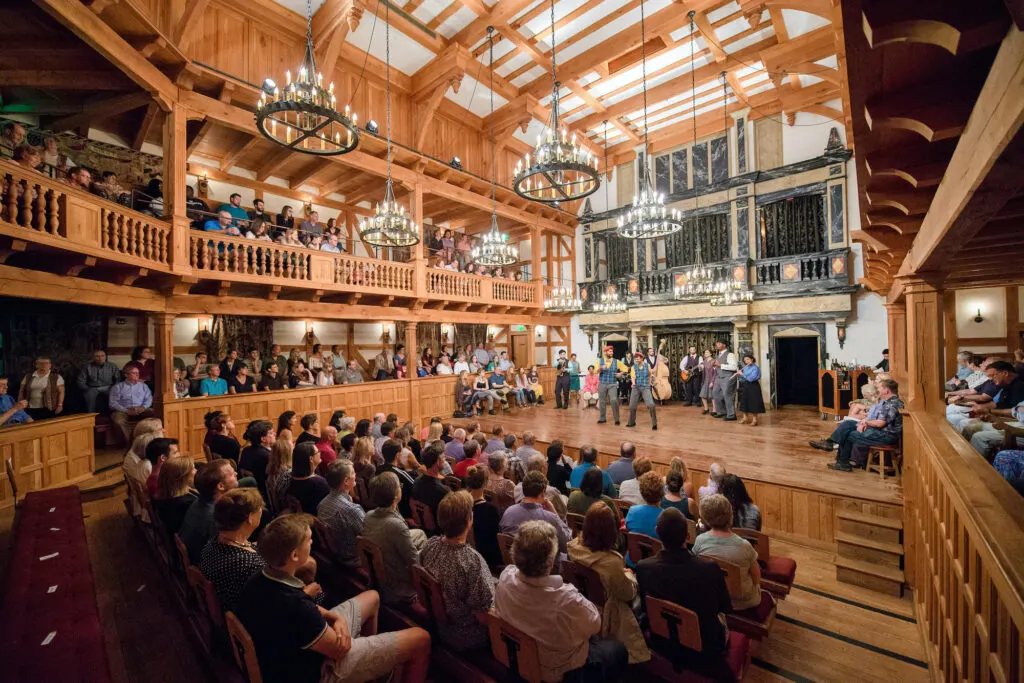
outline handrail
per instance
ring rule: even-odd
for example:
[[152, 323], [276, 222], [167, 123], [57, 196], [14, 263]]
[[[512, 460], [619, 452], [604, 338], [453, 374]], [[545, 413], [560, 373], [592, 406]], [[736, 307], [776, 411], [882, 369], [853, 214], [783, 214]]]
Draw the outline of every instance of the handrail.
[[1010, 680], [1021, 676], [1021, 636], [1024, 625], [1024, 499], [940, 416], [914, 411], [905, 422], [905, 514], [908, 531], [908, 573], [915, 587], [914, 598], [923, 633], [934, 656], [932, 664], [941, 670], [945, 679]]

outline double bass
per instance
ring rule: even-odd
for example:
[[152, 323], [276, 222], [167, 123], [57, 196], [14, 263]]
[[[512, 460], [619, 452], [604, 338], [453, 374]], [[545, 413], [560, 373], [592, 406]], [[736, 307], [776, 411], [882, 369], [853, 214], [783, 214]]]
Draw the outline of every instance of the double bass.
[[[672, 395], [672, 388], [669, 379], [669, 370], [667, 362], [658, 362], [654, 369], [652, 384], [652, 392], [655, 399], [661, 401], [665, 401], [670, 399]], [[661, 351], [665, 343], [663, 338], [659, 344], [657, 355], [661, 357]]]

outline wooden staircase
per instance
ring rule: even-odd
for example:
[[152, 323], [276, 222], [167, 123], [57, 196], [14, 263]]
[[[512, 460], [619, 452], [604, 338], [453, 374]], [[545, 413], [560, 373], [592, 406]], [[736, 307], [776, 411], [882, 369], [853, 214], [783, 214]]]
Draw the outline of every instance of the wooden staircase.
[[838, 551], [835, 560], [837, 580], [902, 598], [904, 586], [904, 571], [903, 525], [901, 520], [867, 513], [853, 508], [836, 509], [837, 530], [835, 535]]

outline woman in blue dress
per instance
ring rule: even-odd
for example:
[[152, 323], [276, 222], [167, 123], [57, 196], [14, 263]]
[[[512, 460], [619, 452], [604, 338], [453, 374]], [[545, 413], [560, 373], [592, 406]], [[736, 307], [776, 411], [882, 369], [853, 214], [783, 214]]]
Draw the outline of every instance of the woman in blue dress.
[[743, 367], [738, 373], [740, 377], [738, 389], [738, 402], [737, 411], [741, 416], [740, 423], [747, 423], [748, 415], [751, 421], [748, 423], [753, 426], [757, 426], [757, 415], [765, 413], [765, 407], [760, 386], [761, 372], [752, 353], [748, 353], [743, 356]]

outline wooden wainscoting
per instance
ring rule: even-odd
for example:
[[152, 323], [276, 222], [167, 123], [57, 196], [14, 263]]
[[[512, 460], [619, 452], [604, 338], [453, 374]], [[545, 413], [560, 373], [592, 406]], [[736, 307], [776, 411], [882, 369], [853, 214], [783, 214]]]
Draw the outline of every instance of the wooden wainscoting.
[[914, 588], [915, 607], [933, 671], [939, 679], [978, 681], [1024, 681], [1024, 509], [1024, 499], [940, 416], [913, 411], [905, 422], [904, 459], [906, 572], [908, 581]]
[[[95, 414], [89, 413], [42, 420], [27, 424], [10, 426], [0, 429], [0, 463], [12, 458], [19, 497], [24, 497], [28, 492], [78, 483], [92, 476], [95, 464], [93, 437]], [[0, 473], [0, 508], [11, 507], [15, 502], [5, 468]]]

